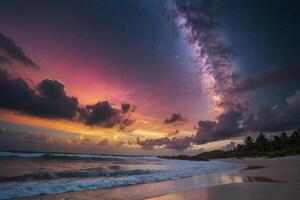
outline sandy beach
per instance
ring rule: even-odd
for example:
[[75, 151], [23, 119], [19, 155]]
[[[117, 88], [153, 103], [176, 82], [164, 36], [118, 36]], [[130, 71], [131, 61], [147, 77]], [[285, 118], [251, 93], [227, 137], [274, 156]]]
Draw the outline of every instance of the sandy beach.
[[120, 200], [127, 199], [140, 199], [163, 200], [199, 199], [203, 200], [226, 199], [283, 199], [283, 200], [296, 199], [300, 196], [300, 156], [294, 156], [292, 157], [285, 157], [269, 159], [261, 158], [233, 159], [221, 159], [220, 161], [247, 165], [249, 168], [242, 170], [236, 170], [228, 172], [204, 175], [163, 182], [137, 185], [122, 187], [111, 189], [104, 189], [88, 190], [77, 192], [70, 192], [61, 194], [31, 197], [25, 199], [116, 199]]
[[230, 176], [239, 176], [244, 180], [242, 182], [209, 187], [200, 189], [165, 195], [149, 199], [154, 200], [173, 200], [194, 199], [209, 200], [226, 199], [235, 200], [247, 199], [251, 200], [255, 199], [290, 200], [299, 199], [300, 193], [300, 156], [295, 156], [293, 157], [286, 157], [269, 159], [259, 158], [235, 159], [223, 159], [222, 161], [247, 164], [247, 165], [254, 169], [236, 171], [227, 173]]

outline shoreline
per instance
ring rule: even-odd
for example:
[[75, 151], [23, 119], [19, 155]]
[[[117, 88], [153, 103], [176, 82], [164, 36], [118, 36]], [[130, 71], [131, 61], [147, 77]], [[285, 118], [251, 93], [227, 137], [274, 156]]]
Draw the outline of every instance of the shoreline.
[[290, 200], [296, 200], [300, 195], [300, 156], [287, 156], [289, 157], [266, 158], [253, 158], [235, 159], [236, 158], [216, 159], [224, 162], [248, 164], [248, 168], [237, 172], [228, 172], [229, 177], [239, 177], [243, 180], [239, 183], [236, 183], [220, 185], [170, 194], [158, 196], [153, 198], [148, 198], [148, 200], [177, 200], [190, 199], [213, 200], [217, 200], [222, 199], [227, 200], [235, 200], [247, 199], [251, 200], [255, 199]]
[[[222, 159], [217, 159], [217, 161], [239, 164], [244, 164], [249, 166], [245, 169], [197, 176], [167, 181], [127, 186], [108, 189], [101, 189], [87, 190], [75, 192], [70, 192], [59, 194], [40, 196], [34, 196], [20, 199], [39, 199], [43, 200], [62, 199], [114, 199], [118, 200], [129, 199], [173, 200], [190, 199], [212, 200], [216, 199], [292, 199], [297, 199], [296, 195], [300, 196], [300, 172], [298, 172], [300, 168], [300, 156], [294, 156], [290, 157], [283, 157], [270, 159], [262, 158], [252, 158], [236, 159], [232, 158]], [[271, 193], [275, 187], [275, 196]], [[254, 198], [253, 194], [257, 195]]]

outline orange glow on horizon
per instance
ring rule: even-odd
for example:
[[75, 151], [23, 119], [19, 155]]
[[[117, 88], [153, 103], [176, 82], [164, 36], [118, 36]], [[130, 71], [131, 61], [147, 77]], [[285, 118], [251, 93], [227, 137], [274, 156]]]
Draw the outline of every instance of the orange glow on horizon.
[[[0, 120], [5, 121], [21, 124], [39, 127], [62, 131], [72, 134], [80, 134], [90, 136], [94, 136], [107, 139], [108, 138], [112, 143], [116, 143], [122, 141], [134, 141], [137, 137], [148, 138], [154, 138], [167, 137], [170, 132], [174, 131], [174, 127], [170, 127], [164, 124], [159, 120], [155, 118], [147, 116], [142, 115], [137, 113], [133, 113], [133, 117], [137, 120], [135, 129], [131, 132], [122, 132], [116, 127], [111, 128], [95, 127], [91, 127], [87, 126], [82, 123], [78, 122], [60, 119], [50, 119], [16, 113], [12, 111], [5, 110], [1, 110], [0, 116]], [[189, 135], [193, 134], [192, 129], [189, 131], [185, 131], [181, 134]]]

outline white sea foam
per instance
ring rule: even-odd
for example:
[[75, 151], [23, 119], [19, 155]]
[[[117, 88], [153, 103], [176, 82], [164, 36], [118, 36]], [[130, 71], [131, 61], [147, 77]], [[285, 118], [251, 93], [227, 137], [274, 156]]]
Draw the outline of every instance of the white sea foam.
[[[74, 191], [78, 191], [90, 189], [109, 188], [131, 185], [156, 182], [169, 180], [173, 180], [181, 178], [226, 171], [241, 168], [241, 165], [232, 164], [215, 161], [192, 161], [172, 160], [168, 160], [157, 158], [155, 158], [155, 162], [159, 161], [163, 165], [168, 166], [162, 170], [152, 170], [151, 173], [143, 174], [133, 174], [127, 176], [107, 177], [84, 178], [73, 180], [75, 179], [61, 179], [39, 182], [35, 181], [25, 182], [8, 182], [0, 185], [0, 199], [4, 199], [21, 197], [48, 194], [54, 194]], [[143, 159], [146, 157], [127, 157], [130, 159]]]

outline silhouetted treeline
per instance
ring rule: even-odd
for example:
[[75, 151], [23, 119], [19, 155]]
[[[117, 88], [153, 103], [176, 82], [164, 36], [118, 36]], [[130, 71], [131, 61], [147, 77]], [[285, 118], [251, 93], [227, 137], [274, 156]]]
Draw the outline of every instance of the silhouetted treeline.
[[207, 152], [203, 152], [197, 155], [193, 156], [180, 155], [178, 156], [161, 156], [164, 158], [170, 159], [193, 160], [207, 160], [217, 158], [242, 157], [275, 157], [292, 155], [296, 155], [300, 154], [300, 130], [295, 130], [292, 134], [288, 135], [288, 134], [284, 132], [279, 135], [276, 135], [268, 139], [264, 134], [260, 134], [254, 139], [248, 135], [244, 140], [244, 144], [239, 144], [235, 146], [233, 150], [226, 151], [220, 150], [215, 150]]
[[298, 130], [293, 132], [289, 137], [288, 134], [284, 132], [279, 135], [276, 135], [268, 139], [264, 134], [259, 134], [255, 140], [249, 136], [245, 138], [244, 143], [245, 144], [240, 144], [235, 147], [231, 152], [236, 156], [244, 156], [248, 157], [257, 156], [264, 156], [273, 157], [280, 156], [293, 155], [300, 154], [300, 131]]

